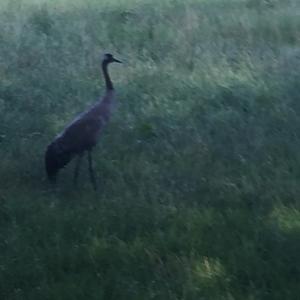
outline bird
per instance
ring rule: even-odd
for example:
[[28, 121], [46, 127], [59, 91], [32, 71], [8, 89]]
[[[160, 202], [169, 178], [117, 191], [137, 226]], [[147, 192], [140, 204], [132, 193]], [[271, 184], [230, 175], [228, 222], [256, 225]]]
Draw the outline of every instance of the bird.
[[96, 145], [101, 135], [103, 129], [110, 119], [115, 100], [115, 90], [108, 71], [108, 65], [113, 62], [118, 63], [123, 63], [108, 52], [103, 55], [101, 66], [106, 88], [104, 96], [97, 101], [93, 106], [79, 115], [70, 123], [66, 126], [62, 132], [57, 135], [51, 143], [47, 146], [45, 154], [45, 165], [47, 176], [50, 182], [56, 183], [59, 170], [66, 166], [73, 158], [77, 156], [77, 160], [74, 171], [73, 182], [76, 186], [81, 163], [83, 156], [87, 153], [89, 173], [90, 180], [94, 190], [97, 190], [97, 184], [93, 168], [92, 155], [92, 150]]

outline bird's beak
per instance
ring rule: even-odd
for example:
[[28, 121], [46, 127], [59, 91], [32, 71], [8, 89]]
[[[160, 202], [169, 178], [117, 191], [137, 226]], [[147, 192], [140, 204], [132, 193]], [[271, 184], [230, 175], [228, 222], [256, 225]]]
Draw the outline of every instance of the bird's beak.
[[119, 63], [123, 63], [121, 61], [114, 58], [113, 61]]

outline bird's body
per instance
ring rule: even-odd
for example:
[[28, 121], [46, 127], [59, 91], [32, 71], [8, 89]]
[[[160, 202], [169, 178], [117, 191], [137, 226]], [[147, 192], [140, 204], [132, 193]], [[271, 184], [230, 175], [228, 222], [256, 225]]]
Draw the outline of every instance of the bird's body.
[[103, 72], [106, 83], [106, 92], [102, 99], [101, 99], [92, 107], [78, 116], [48, 145], [45, 156], [46, 169], [48, 177], [51, 181], [55, 181], [58, 171], [70, 162], [74, 156], [78, 155], [79, 159], [75, 169], [74, 180], [76, 182], [78, 174], [80, 161], [85, 151], [88, 151], [89, 165], [91, 180], [96, 189], [96, 186], [92, 168], [91, 151], [96, 144], [101, 134], [103, 128], [109, 120], [115, 103], [115, 95], [112, 83], [108, 75], [107, 66], [112, 61], [120, 62], [113, 58], [111, 54], [106, 54], [105, 58], [102, 63]]

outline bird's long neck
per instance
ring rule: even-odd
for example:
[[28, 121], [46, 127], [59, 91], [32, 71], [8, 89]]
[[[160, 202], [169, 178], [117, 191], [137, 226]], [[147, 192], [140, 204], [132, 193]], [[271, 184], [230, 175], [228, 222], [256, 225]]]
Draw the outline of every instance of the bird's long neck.
[[114, 88], [108, 72], [108, 63], [105, 61], [103, 61], [102, 64], [102, 69], [105, 81], [106, 87], [106, 89], [107, 91], [114, 90]]

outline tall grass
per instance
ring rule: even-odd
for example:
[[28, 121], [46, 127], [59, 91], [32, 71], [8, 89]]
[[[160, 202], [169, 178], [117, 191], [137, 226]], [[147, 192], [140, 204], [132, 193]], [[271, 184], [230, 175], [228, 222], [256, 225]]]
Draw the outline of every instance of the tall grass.
[[[20, 299], [231, 299], [298, 299], [300, 276], [299, 258], [300, 248], [299, 204], [300, 186], [300, 107], [299, 102], [300, 32], [299, 3], [295, 0], [248, 0], [128, 1], [2, 0], [0, 6], [0, 158], [0, 298], [5, 300]], [[100, 55], [107, 50], [126, 62], [123, 66], [111, 66], [111, 74], [118, 93], [119, 106], [94, 153], [101, 192], [93, 193], [86, 172], [81, 173], [81, 185], [75, 190], [71, 181], [74, 165], [70, 165], [61, 172], [57, 190], [52, 190], [45, 178], [43, 158], [45, 148], [54, 136], [77, 114], [96, 101], [103, 91], [103, 80], [100, 73]]]

